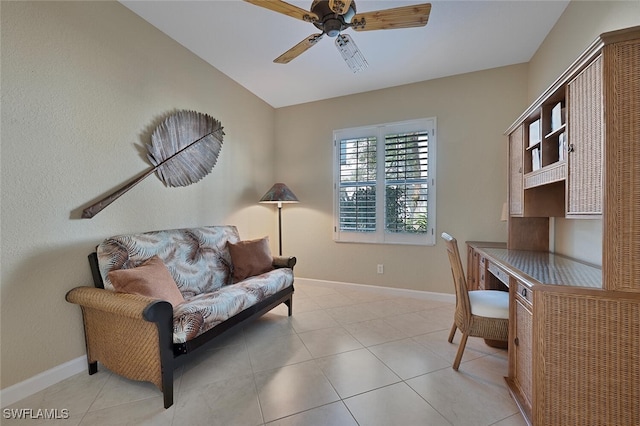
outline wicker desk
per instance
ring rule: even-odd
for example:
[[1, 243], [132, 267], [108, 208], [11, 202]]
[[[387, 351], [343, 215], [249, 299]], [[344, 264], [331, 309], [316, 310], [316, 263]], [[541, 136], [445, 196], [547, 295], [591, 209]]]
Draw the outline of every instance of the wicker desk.
[[508, 285], [510, 297], [509, 368], [506, 380], [510, 392], [527, 422], [534, 425], [571, 424], [640, 424], [640, 293], [604, 290], [601, 268], [551, 253], [498, 248], [475, 242], [474, 247], [487, 261], [487, 272], [493, 280], [498, 280]]
[[[605, 33], [597, 38], [507, 130], [509, 145], [509, 209], [507, 245], [510, 249], [547, 251], [550, 246], [550, 218], [602, 218], [602, 271], [554, 256], [514, 254], [510, 252], [490, 250], [496, 270], [510, 285], [509, 387], [527, 420], [533, 425], [640, 425], [640, 191], [639, 106], [640, 94], [640, 26]], [[533, 172], [533, 149], [528, 149], [527, 129], [539, 119], [543, 136], [540, 147], [542, 158], [540, 171]], [[565, 109], [567, 149], [561, 157], [559, 132], [550, 132], [553, 110], [559, 104]], [[528, 179], [543, 174], [535, 183]]]
[[484, 247], [479, 249], [487, 258], [490, 262], [500, 267], [507, 273], [531, 287], [537, 284], [559, 285], [602, 289], [602, 272], [601, 268], [559, 255], [546, 252], [514, 250], [499, 248]]

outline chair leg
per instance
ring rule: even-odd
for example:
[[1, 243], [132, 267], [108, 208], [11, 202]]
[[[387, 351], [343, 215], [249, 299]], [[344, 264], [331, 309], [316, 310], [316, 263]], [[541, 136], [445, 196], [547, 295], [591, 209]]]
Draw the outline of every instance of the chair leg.
[[457, 372], [464, 352], [468, 336], [467, 334], [463, 334], [461, 339], [457, 353], [452, 368]]
[[455, 322], [453, 324], [448, 338], [448, 342], [451, 343], [453, 342], [453, 339], [457, 329]]

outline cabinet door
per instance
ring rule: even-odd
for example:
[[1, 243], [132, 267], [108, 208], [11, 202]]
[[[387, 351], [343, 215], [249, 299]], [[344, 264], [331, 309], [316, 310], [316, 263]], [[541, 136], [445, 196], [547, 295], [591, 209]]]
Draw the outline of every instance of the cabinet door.
[[524, 133], [522, 124], [509, 135], [509, 157], [510, 161], [509, 170], [510, 182], [509, 193], [509, 211], [511, 216], [523, 216], [524, 212], [523, 161], [523, 153]]
[[635, 292], [640, 292], [640, 210], [638, 202], [640, 194], [640, 124], [639, 101], [640, 97], [640, 38], [605, 46], [603, 67], [606, 120], [605, 180], [607, 202], [604, 207], [603, 255], [603, 276], [606, 290], [617, 290]]
[[514, 336], [512, 344], [514, 354], [512, 358], [513, 365], [511, 370], [513, 375], [512, 380], [515, 386], [520, 403], [531, 420], [532, 404], [533, 382], [533, 371], [532, 366], [533, 352], [533, 315], [528, 303], [523, 301], [517, 294], [515, 300], [515, 318]]
[[535, 363], [535, 380], [536, 424], [545, 425], [640, 425], [640, 391], [639, 387], [640, 363], [637, 356], [640, 352], [640, 298], [630, 292], [591, 292], [582, 289], [572, 293], [550, 289], [536, 291], [534, 305], [536, 339], [545, 342], [536, 346]]
[[576, 217], [585, 216], [601, 215], [603, 202], [602, 184], [603, 142], [603, 102], [602, 79], [602, 59], [600, 56], [572, 81], [568, 85], [569, 106], [568, 129], [568, 174], [567, 197], [567, 215]]

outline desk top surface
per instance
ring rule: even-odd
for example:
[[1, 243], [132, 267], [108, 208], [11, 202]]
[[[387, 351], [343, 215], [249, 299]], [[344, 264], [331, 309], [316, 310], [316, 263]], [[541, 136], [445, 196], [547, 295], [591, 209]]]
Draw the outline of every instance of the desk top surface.
[[481, 251], [485, 253], [489, 259], [506, 270], [506, 272], [532, 285], [539, 283], [544, 284], [594, 288], [602, 288], [602, 269], [573, 259], [547, 252], [543, 252], [516, 250], [509, 250], [505, 248], [479, 247]]

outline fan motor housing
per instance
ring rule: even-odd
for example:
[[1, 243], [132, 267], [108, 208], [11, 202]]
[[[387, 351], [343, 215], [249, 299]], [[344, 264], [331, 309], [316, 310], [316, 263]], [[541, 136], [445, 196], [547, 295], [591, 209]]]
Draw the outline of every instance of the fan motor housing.
[[341, 15], [334, 12], [329, 6], [329, 0], [314, 0], [311, 6], [311, 12], [315, 13], [319, 18], [319, 20], [313, 24], [330, 37], [335, 37], [342, 31], [349, 27], [352, 19], [356, 12], [355, 0], [351, 2], [349, 9], [345, 14]]

